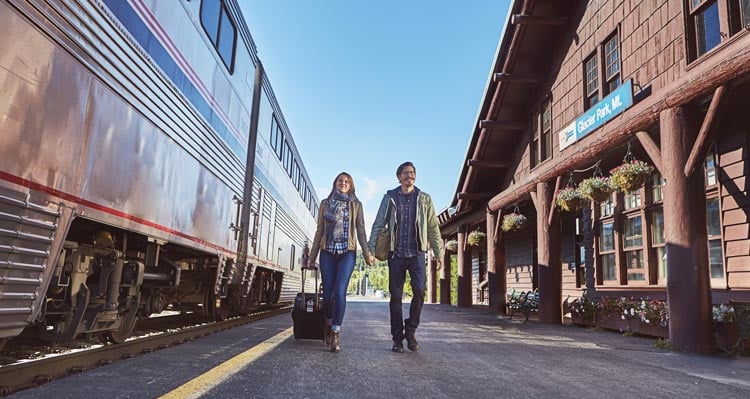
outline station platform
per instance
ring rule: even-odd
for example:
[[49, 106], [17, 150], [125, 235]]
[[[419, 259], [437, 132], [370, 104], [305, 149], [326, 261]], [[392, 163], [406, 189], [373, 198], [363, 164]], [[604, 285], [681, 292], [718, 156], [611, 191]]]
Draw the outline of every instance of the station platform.
[[341, 338], [341, 353], [333, 353], [320, 341], [293, 339], [290, 314], [285, 314], [201, 338], [190, 342], [101, 367], [14, 394], [18, 398], [75, 398], [97, 396], [116, 398], [505, 398], [543, 397], [566, 398], [703, 398], [707, 397], [750, 398], [750, 359], [700, 356], [674, 353], [653, 347], [653, 339], [563, 325], [545, 325], [534, 321], [510, 320], [503, 316], [490, 314], [480, 307], [468, 308], [426, 304], [417, 336], [422, 349], [418, 352], [393, 353], [391, 349], [388, 303], [382, 300], [349, 297]]

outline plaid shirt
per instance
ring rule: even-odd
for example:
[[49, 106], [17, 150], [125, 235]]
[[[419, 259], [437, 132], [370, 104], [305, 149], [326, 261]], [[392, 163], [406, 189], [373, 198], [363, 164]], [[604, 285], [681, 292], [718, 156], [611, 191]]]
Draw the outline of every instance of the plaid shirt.
[[[349, 251], [348, 246], [348, 239], [344, 242], [335, 242], [332, 240], [327, 241], [325, 250], [331, 253], [336, 254], [341, 254]], [[344, 236], [348, 238], [349, 228], [349, 206], [345, 206], [343, 212], [343, 228]]]
[[418, 252], [417, 234], [416, 227], [417, 200], [418, 196], [415, 190], [409, 194], [404, 194], [399, 190], [396, 196], [397, 233], [396, 242], [394, 254], [402, 258], [408, 258], [417, 256]]

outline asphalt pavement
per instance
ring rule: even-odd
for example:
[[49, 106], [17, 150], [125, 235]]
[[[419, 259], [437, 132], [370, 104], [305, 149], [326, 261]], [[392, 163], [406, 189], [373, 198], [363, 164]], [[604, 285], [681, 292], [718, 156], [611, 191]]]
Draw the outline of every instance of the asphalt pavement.
[[[487, 313], [483, 308], [460, 309], [445, 305], [425, 305], [417, 337], [422, 348], [417, 352], [393, 353], [391, 349], [388, 302], [350, 297], [341, 336], [341, 353], [331, 353], [321, 341], [297, 340], [290, 336], [291, 316], [283, 315], [72, 376], [32, 389], [17, 393], [14, 397], [42, 397], [69, 398], [95, 395], [116, 398], [158, 397], [180, 388], [202, 375], [210, 376], [202, 389], [192, 396], [207, 398], [533, 398], [542, 397], [565, 398], [750, 398], [750, 357], [730, 358], [681, 354], [654, 347], [653, 339], [563, 325], [544, 325], [532, 320], [526, 323]], [[257, 353], [245, 356], [244, 363], [226, 362], [251, 348]], [[181, 393], [176, 397], [188, 397], [192, 395]], [[408, 315], [408, 302], [403, 311]]]

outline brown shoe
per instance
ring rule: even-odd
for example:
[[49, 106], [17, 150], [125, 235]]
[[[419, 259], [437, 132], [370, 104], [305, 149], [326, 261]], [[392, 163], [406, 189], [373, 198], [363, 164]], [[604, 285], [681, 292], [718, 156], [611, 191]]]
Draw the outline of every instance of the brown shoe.
[[324, 334], [325, 344], [328, 346], [332, 345], [331, 344], [331, 336], [332, 334], [331, 325], [327, 323], [324, 329]]
[[331, 352], [335, 352], [336, 353], [340, 352], [339, 339], [339, 332], [335, 331], [331, 333], [331, 339], [330, 348]]

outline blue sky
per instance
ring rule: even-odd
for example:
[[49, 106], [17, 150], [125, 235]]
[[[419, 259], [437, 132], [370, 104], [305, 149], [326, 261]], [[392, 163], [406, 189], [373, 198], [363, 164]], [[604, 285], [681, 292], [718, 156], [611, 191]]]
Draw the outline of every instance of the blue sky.
[[402, 161], [413, 161], [417, 170], [417, 186], [431, 194], [437, 213], [448, 206], [452, 198], [508, 8], [507, 0], [239, 0], [262, 61], [314, 187], [321, 199], [328, 194], [334, 177], [341, 171], [350, 172], [355, 182], [358, 196], [364, 205], [368, 229], [383, 193], [398, 185], [394, 170]]

